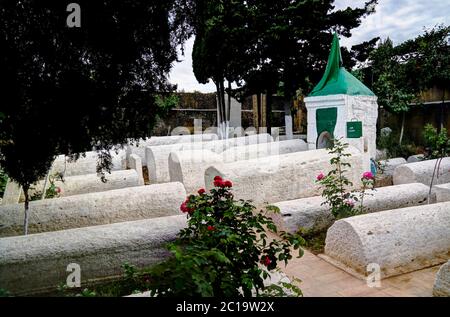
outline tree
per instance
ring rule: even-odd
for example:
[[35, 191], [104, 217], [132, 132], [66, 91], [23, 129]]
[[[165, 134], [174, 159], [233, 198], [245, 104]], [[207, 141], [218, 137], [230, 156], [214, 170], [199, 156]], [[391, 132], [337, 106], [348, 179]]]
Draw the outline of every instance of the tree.
[[422, 91], [431, 88], [436, 87], [442, 90], [441, 117], [441, 123], [440, 128], [443, 128], [445, 95], [445, 89], [450, 86], [450, 26], [445, 26], [441, 25], [429, 30], [425, 30], [423, 34], [413, 39], [401, 44], [397, 49], [404, 57], [404, 61], [410, 75], [410, 84], [414, 86], [416, 90]]
[[[294, 1], [290, 0], [268, 1], [259, 0], [241, 1], [200, 1], [202, 10], [195, 28], [196, 40], [193, 56], [194, 72], [199, 82], [206, 82], [210, 77], [215, 82], [221, 82], [223, 76], [230, 82], [235, 82], [239, 88], [233, 93], [240, 99], [248, 95], [265, 93], [267, 97], [267, 127], [270, 132], [271, 96], [279, 90], [288, 99], [295, 97], [299, 88], [304, 92], [310, 91], [321, 76], [326, 64], [329, 45], [334, 30], [346, 37], [351, 36], [351, 29], [358, 27], [361, 22], [361, 18], [373, 12], [376, 0], [368, 1], [363, 8], [347, 8], [343, 10], [334, 10], [334, 0], [320, 1]], [[222, 89], [217, 88], [219, 97]]]
[[[395, 47], [389, 38], [384, 41], [370, 54], [368, 67], [365, 72], [369, 69], [373, 78], [372, 83], [369, 83], [378, 97], [378, 104], [392, 112], [402, 114], [402, 119], [399, 143], [401, 145], [403, 137], [406, 113], [414, 102], [419, 103], [420, 92], [433, 87], [439, 87], [443, 90], [442, 103], [442, 110], [444, 106], [444, 95], [445, 89], [450, 83], [450, 27], [438, 26], [413, 39], [408, 40]], [[441, 119], [441, 128], [443, 118], [442, 114]]]
[[[241, 60], [246, 58], [245, 52], [251, 30], [246, 25], [246, 19], [247, 13], [246, 2], [242, 0], [233, 0], [229, 1], [219, 0], [197, 0], [196, 5], [194, 24], [195, 40], [192, 54], [193, 62], [193, 70], [197, 80], [201, 83], [206, 83], [211, 79], [216, 85], [218, 109], [219, 116], [218, 120], [219, 134], [223, 137], [228, 137], [228, 133], [231, 98], [231, 83], [239, 80], [241, 71], [239, 68]], [[228, 97], [228, 108], [226, 107], [225, 96], [225, 91], [227, 91]], [[228, 88], [225, 88], [225, 81], [228, 81]]]
[[139, 138], [149, 134], [159, 110], [155, 100], [155, 94], [174, 89], [167, 81], [167, 75], [177, 57], [176, 46], [183, 43], [190, 33], [188, 17], [183, 13], [190, 10], [191, 2], [187, 0], [176, 0], [156, 2], [128, 0], [118, 2], [110, 0], [83, 0], [77, 2], [81, 9], [81, 27], [67, 27], [66, 20], [68, 14], [65, 3], [50, 1], [24, 0], [19, 2], [8, 0], [0, 3], [0, 86], [2, 90], [1, 112], [5, 115], [0, 124], [0, 165], [10, 178], [22, 186], [25, 194], [25, 220], [28, 214], [28, 190], [32, 184], [46, 175], [56, 154], [64, 154], [76, 158], [83, 152], [94, 149], [100, 151], [98, 172], [109, 171], [111, 163], [110, 150], [132, 138]]

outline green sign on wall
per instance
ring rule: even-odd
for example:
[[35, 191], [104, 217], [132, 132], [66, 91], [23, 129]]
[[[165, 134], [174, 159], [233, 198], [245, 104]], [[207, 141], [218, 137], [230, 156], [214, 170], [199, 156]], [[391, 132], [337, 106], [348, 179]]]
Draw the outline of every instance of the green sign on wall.
[[331, 108], [317, 109], [316, 114], [316, 123], [317, 133], [319, 136], [322, 132], [326, 131], [329, 132], [332, 137], [333, 135], [337, 120], [337, 110], [336, 106]]
[[360, 121], [350, 121], [348, 122], [347, 123], [347, 138], [358, 138], [362, 137], [362, 122]]

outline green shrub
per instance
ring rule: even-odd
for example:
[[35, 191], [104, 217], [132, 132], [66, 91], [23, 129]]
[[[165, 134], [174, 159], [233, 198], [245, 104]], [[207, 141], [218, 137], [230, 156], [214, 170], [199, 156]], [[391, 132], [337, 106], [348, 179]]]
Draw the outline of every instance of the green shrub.
[[348, 143], [344, 143], [340, 140], [334, 140], [332, 146], [329, 150], [329, 153], [335, 155], [329, 160], [334, 169], [329, 171], [327, 175], [321, 173], [316, 177], [316, 182], [321, 185], [322, 191], [322, 196], [326, 200], [321, 204], [330, 206], [330, 210], [335, 219], [339, 219], [348, 217], [363, 213], [364, 209], [363, 203], [366, 189], [373, 188], [374, 180], [374, 176], [370, 171], [364, 172], [361, 178], [362, 187], [357, 193], [348, 189], [354, 185], [346, 176], [346, 174], [352, 165], [344, 160], [352, 155], [345, 152], [348, 147]]
[[440, 132], [430, 124], [428, 124], [424, 127], [423, 136], [425, 140], [426, 148], [426, 152], [425, 159], [435, 159], [440, 157], [444, 157], [448, 155], [450, 151], [450, 141], [446, 129], [442, 128]]
[[409, 156], [417, 154], [417, 146], [412, 142], [408, 139], [406, 134], [401, 145], [399, 142], [399, 134], [392, 132], [385, 135], [381, 135], [377, 137], [377, 148], [386, 150], [388, 159], [398, 157], [408, 158]]
[[[235, 201], [231, 189], [232, 185], [230, 181], [225, 181], [217, 176], [214, 181], [215, 188], [208, 193], [204, 189], [200, 189], [198, 195], [190, 195], [180, 208], [188, 216], [188, 227], [179, 233], [177, 240], [169, 245], [169, 250], [175, 255], [166, 261], [151, 268], [149, 272], [150, 278], [149, 289], [153, 296], [210, 296], [221, 297], [252, 296], [252, 290], [258, 295], [263, 294], [265, 289], [263, 282], [277, 266], [278, 262], [286, 263], [292, 258], [291, 247], [299, 250], [299, 258], [303, 254], [300, 247], [303, 242], [302, 238], [283, 232], [279, 232], [280, 240], [269, 239], [266, 233], [266, 229], [276, 233], [277, 229], [272, 220], [263, 212], [256, 212], [254, 206], [248, 201]], [[279, 212], [275, 207], [269, 207], [266, 211]]]

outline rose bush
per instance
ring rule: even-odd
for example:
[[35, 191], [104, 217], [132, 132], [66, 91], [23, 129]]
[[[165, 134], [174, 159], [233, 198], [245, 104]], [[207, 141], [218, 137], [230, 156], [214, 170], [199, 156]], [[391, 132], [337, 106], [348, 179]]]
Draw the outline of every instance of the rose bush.
[[[292, 257], [291, 252], [292, 248], [299, 251], [299, 258], [302, 254], [301, 245], [304, 241], [301, 237], [283, 232], [278, 232], [280, 239], [269, 239], [266, 230], [277, 233], [277, 229], [271, 218], [266, 215], [267, 211], [278, 212], [274, 207], [268, 207], [269, 210], [256, 212], [255, 207], [247, 201], [235, 201], [231, 189], [233, 183], [218, 176], [214, 178], [214, 188], [208, 193], [202, 188], [198, 190], [198, 195], [191, 195], [182, 203], [180, 210], [187, 215], [188, 220], [187, 227], [179, 233], [177, 240], [167, 247], [175, 255], [166, 261], [151, 268], [149, 272], [150, 280], [148, 287], [152, 296], [223, 296], [227, 297], [260, 295], [264, 293], [265, 287], [263, 282], [277, 266], [279, 262], [287, 263]], [[296, 286], [290, 285], [290, 289], [300, 291]]]
[[374, 184], [374, 175], [369, 171], [363, 173], [361, 177], [361, 187], [358, 191], [350, 190], [353, 184], [346, 176], [346, 172], [351, 168], [351, 164], [346, 162], [345, 158], [351, 155], [345, 151], [348, 145], [340, 140], [335, 140], [333, 146], [328, 152], [334, 155], [329, 162], [333, 167], [326, 176], [321, 171], [316, 178], [316, 182], [322, 186], [322, 196], [326, 199], [323, 204], [327, 204], [330, 208], [331, 212], [335, 219], [339, 219], [352, 216], [359, 214], [364, 213], [364, 199], [367, 189], [373, 188]]

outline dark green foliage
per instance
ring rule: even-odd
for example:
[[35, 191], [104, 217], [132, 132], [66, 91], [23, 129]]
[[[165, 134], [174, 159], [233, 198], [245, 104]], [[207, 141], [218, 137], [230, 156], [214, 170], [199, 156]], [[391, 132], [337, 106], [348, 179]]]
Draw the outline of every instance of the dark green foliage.
[[411, 141], [406, 137], [402, 143], [403, 144], [399, 144], [399, 132], [393, 132], [386, 135], [379, 135], [377, 138], [377, 148], [380, 149], [386, 150], [387, 158], [404, 157], [406, 160], [409, 156], [417, 154], [417, 146]]
[[0, 199], [1, 197], [2, 199], [4, 192], [8, 179], [7, 175], [5, 174], [1, 168], [0, 169]]
[[39, 1], [33, 0], [15, 1], [7, 0], [0, 3], [0, 84], [2, 88], [2, 99], [0, 110], [5, 116], [0, 123], [0, 165], [10, 178], [27, 188], [46, 174], [56, 154], [70, 155], [95, 149], [103, 152], [99, 159], [99, 172], [110, 167], [110, 155], [106, 152], [115, 145], [125, 143], [128, 138], [136, 138], [148, 135], [160, 110], [155, 100], [155, 94], [174, 89], [165, 78], [177, 56], [175, 47], [184, 41], [190, 34], [185, 12], [189, 12], [190, 1], [179, 0], [159, 1], [138, 1], [134, 0], [116, 1], [82, 0], [77, 2], [81, 8], [81, 28], [66, 28], [67, 3], [58, 1]]
[[[196, 196], [191, 195], [181, 208], [188, 213], [188, 227], [180, 232], [178, 239], [168, 247], [175, 256], [152, 268], [149, 273], [151, 277], [150, 290], [153, 295], [160, 296], [208, 296], [221, 297], [252, 296], [252, 288], [259, 293], [264, 292], [263, 278], [267, 277], [270, 271], [274, 270], [279, 262], [287, 263], [292, 257], [290, 248], [299, 249], [300, 257], [302, 253], [300, 246], [303, 242], [302, 238], [280, 231], [281, 240], [272, 240], [266, 235], [266, 230], [277, 232], [276, 227], [270, 218], [260, 212], [255, 212], [255, 207], [246, 201], [235, 201], [231, 192], [227, 187], [217, 187], [209, 193], [202, 193]], [[277, 210], [270, 208], [272, 212]]]
[[450, 152], [450, 140], [448, 136], [446, 128], [441, 128], [440, 132], [430, 124], [427, 124], [424, 129], [423, 134], [425, 140], [426, 148], [426, 152], [425, 159], [436, 159], [442, 157], [448, 156]]

